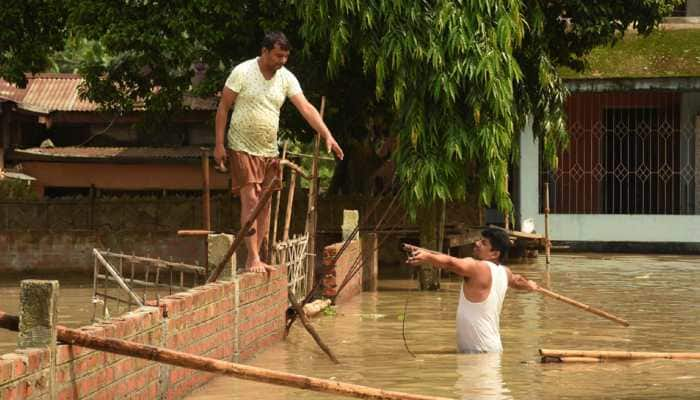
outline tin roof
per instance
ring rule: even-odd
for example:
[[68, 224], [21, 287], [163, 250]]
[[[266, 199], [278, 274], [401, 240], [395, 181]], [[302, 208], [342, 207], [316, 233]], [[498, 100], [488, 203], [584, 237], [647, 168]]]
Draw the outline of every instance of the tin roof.
[[16, 103], [21, 101], [23, 99], [27, 89], [21, 89], [1, 79], [0, 80], [0, 101], [11, 101]]
[[[56, 111], [73, 112], [86, 112], [95, 111], [99, 108], [96, 103], [81, 99], [79, 95], [79, 89], [84, 81], [79, 75], [71, 74], [55, 74], [40, 74], [27, 76], [28, 82], [26, 89], [21, 89], [10, 83], [0, 79], [0, 98], [16, 102], [21, 109], [46, 114]], [[193, 110], [201, 110], [208, 111], [215, 110], [217, 106], [217, 98], [200, 98], [189, 95], [184, 95], [183, 105]]]
[[124, 162], [149, 161], [177, 162], [190, 161], [201, 158], [201, 148], [191, 146], [174, 148], [168, 147], [64, 147], [42, 148], [15, 149], [10, 157], [17, 160], [71, 161], [86, 162], [92, 161], [111, 162]]
[[202, 155], [199, 147], [188, 146], [190, 147], [60, 147], [17, 149], [14, 151], [22, 154], [55, 157], [56, 158], [123, 158], [127, 159], [180, 158], [198, 158]]

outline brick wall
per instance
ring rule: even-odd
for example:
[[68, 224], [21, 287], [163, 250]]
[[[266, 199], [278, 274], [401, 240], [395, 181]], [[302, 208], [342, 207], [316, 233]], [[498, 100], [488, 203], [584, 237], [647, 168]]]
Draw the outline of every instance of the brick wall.
[[362, 270], [361, 268], [338, 294], [338, 290], [351, 270], [356, 261], [361, 262], [358, 258], [361, 254], [361, 248], [359, 240], [353, 240], [334, 265], [333, 259], [342, 247], [343, 243], [336, 243], [325, 247], [323, 253], [322, 290], [323, 297], [332, 297], [337, 295], [335, 300], [335, 304], [341, 304], [358, 294], [362, 291]]
[[[113, 337], [219, 359], [237, 362], [245, 361], [281, 338], [283, 334], [287, 301], [286, 269], [268, 275], [242, 274], [232, 281], [209, 284], [160, 299], [160, 307], [144, 307], [104, 323], [94, 324], [80, 329], [100, 336]], [[212, 379], [216, 375], [143, 360], [95, 351], [78, 346], [58, 345], [57, 350], [55, 373], [57, 399], [108, 399], [126, 397], [137, 399], [180, 399]], [[42, 349], [26, 349], [0, 356], [0, 399], [50, 399], [49, 384], [51, 371], [49, 351]]]

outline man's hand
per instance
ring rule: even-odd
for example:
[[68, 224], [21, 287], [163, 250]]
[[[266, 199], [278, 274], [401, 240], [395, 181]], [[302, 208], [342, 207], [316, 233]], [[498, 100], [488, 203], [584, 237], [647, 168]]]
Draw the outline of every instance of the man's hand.
[[327, 152], [329, 153], [332, 151], [341, 161], [344, 157], [343, 151], [332, 135], [328, 134], [326, 137], [326, 144]]
[[220, 168], [224, 170], [225, 170], [225, 163], [227, 159], [226, 151], [223, 145], [216, 145], [214, 151], [214, 158], [216, 162], [216, 168]]
[[532, 291], [536, 291], [539, 289], [539, 285], [535, 282], [524, 277], [524, 276], [516, 274], [512, 274], [512, 281], [510, 286], [516, 289], [523, 290]]
[[407, 244], [403, 244], [403, 249], [408, 252], [408, 257], [406, 261], [407, 264], [416, 266], [427, 263], [431, 256], [429, 252], [423, 249]]

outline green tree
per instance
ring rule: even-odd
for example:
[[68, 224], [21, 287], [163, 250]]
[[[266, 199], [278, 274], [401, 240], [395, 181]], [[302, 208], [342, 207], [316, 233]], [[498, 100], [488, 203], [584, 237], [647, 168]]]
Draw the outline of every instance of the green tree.
[[[403, 193], [404, 202], [413, 215], [418, 214], [423, 246], [438, 247], [439, 205], [451, 199], [464, 199], [466, 191], [479, 190], [481, 204], [496, 204], [503, 212], [511, 213], [511, 201], [505, 189], [508, 167], [517, 154], [517, 139], [528, 115], [533, 115], [535, 132], [544, 145], [545, 153], [551, 165], [556, 165], [555, 150], [566, 143], [563, 104], [566, 92], [556, 70], [559, 65], [583, 68], [582, 57], [595, 46], [615, 42], [630, 25], [642, 33], [648, 33], [672, 8], [676, 1], [586, 1], [449, 0], [427, 1], [292, 0], [302, 21], [302, 32], [308, 49], [320, 48], [328, 54], [327, 68], [331, 77], [341, 77], [348, 67], [358, 63], [352, 57], [359, 57], [364, 71], [375, 83], [375, 97], [386, 101], [394, 116], [392, 130], [398, 137], [395, 156], [399, 180], [406, 189]], [[422, 288], [433, 289], [440, 286], [435, 271], [423, 269], [420, 280]], [[477, 177], [478, 187], [466, 187], [470, 174]]]
[[0, 7], [0, 20], [2, 24], [0, 31], [0, 77], [24, 87], [26, 84], [25, 73], [35, 73], [45, 71], [50, 65], [49, 57], [53, 52], [62, 50], [65, 39], [65, 19], [66, 9], [64, 0], [6, 0]]

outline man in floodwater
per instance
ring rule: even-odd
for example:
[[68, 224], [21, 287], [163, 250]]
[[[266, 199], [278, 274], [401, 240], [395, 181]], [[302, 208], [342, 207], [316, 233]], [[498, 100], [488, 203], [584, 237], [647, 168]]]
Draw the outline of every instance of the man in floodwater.
[[[328, 152], [333, 151], [338, 158], [343, 159], [343, 152], [317, 111], [307, 100], [295, 76], [284, 67], [289, 57], [290, 45], [285, 35], [279, 31], [266, 34], [262, 42], [260, 56], [237, 65], [230, 74], [223, 88], [215, 120], [215, 132], [216, 142], [214, 154], [217, 165], [222, 165], [228, 159], [230, 163], [233, 195], [241, 195], [241, 226], [250, 218], [261, 197], [263, 191], [279, 174], [277, 135], [278, 131], [280, 110], [287, 97], [313, 129], [325, 140]], [[260, 253], [269, 232], [270, 208], [269, 202], [253, 224], [252, 234], [244, 238], [248, 252], [246, 270], [254, 272], [265, 272], [275, 269], [261, 260]], [[224, 146], [224, 132], [230, 107], [234, 107], [228, 132], [228, 153]]]
[[409, 245], [405, 245], [410, 253], [407, 264], [415, 266], [426, 264], [445, 269], [463, 277], [456, 319], [458, 351], [465, 353], [477, 353], [502, 352], [500, 332], [500, 314], [504, 298], [508, 287], [521, 290], [533, 291], [538, 288], [536, 283], [514, 273], [502, 264], [507, 257], [510, 246], [509, 237], [502, 229], [488, 228], [482, 231], [482, 239], [476, 242], [473, 253], [474, 257], [458, 258]]

